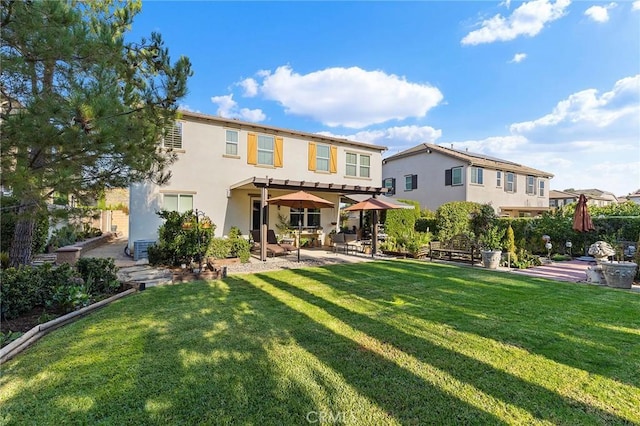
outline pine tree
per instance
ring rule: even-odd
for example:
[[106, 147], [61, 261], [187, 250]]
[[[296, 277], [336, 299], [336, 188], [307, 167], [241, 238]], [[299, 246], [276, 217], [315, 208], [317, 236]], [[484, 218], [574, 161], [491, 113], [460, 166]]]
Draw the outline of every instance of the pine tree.
[[84, 200], [107, 188], [127, 187], [130, 183], [150, 179], [163, 183], [168, 179], [167, 167], [175, 160], [175, 153], [159, 149], [158, 142], [164, 130], [171, 127], [177, 116], [177, 101], [186, 94], [191, 68], [189, 60], [183, 56], [173, 64], [159, 34], [154, 33], [138, 42], [127, 42], [124, 37], [131, 27], [133, 18], [141, 9], [141, 1], [93, 0], [89, 2], [63, 1], [24, 1], [2, 0], [1, 21], [1, 62], [0, 95], [2, 101], [0, 143], [2, 187], [11, 189], [20, 202], [17, 212], [19, 216], [10, 250], [10, 265], [30, 263], [35, 215], [46, 208], [46, 200], [56, 192]]

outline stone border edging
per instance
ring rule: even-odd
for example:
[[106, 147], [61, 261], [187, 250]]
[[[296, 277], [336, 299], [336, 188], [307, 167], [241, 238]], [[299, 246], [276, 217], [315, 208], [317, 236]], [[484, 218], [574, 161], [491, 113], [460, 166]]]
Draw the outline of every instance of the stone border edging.
[[130, 289], [93, 304], [76, 311], [71, 312], [62, 316], [42, 324], [36, 325], [22, 336], [0, 349], [0, 364], [9, 360], [45, 335], [59, 327], [76, 320], [87, 314], [100, 308], [114, 301], [138, 291], [135, 289]]

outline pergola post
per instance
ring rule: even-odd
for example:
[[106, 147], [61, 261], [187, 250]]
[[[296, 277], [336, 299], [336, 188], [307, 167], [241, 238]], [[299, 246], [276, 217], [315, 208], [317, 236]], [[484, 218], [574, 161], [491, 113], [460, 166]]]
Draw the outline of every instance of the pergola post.
[[268, 205], [266, 201], [268, 197], [267, 187], [263, 186], [261, 189], [261, 198], [260, 227], [260, 261], [267, 261], [267, 250], [266, 245], [268, 225], [267, 220], [267, 213]]

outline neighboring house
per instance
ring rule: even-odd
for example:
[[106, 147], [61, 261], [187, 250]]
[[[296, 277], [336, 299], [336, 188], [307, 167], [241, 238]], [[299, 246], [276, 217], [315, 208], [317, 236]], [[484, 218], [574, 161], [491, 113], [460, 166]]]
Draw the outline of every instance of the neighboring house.
[[455, 201], [467, 201], [491, 204], [499, 215], [516, 217], [523, 216], [537, 216], [549, 210], [549, 180], [554, 176], [550, 173], [538, 170], [512, 162], [474, 153], [447, 148], [437, 145], [425, 143], [383, 159], [383, 184], [389, 191], [388, 195], [398, 198], [418, 201], [424, 209], [435, 210], [444, 203]]
[[567, 205], [578, 201], [579, 196], [578, 194], [562, 191], [554, 190], [549, 191], [549, 207], [554, 208], [562, 207]]
[[[339, 205], [341, 196], [356, 193], [374, 195], [386, 192], [380, 185], [382, 157], [385, 147], [259, 124], [183, 111], [174, 129], [164, 138], [163, 145], [177, 153], [178, 159], [171, 167], [172, 178], [167, 186], [158, 186], [149, 182], [132, 185], [130, 189], [129, 245], [132, 249], [136, 240], [156, 240], [158, 229], [162, 222], [155, 212], [162, 210], [186, 211], [192, 209], [204, 212], [216, 226], [215, 236], [227, 235], [232, 226], [238, 227], [245, 236], [265, 222], [269, 229], [276, 229], [280, 215], [285, 217], [291, 226], [297, 227], [299, 217], [306, 231], [322, 241], [339, 222]], [[319, 210], [307, 209], [300, 211], [286, 207], [266, 206], [265, 199], [304, 189], [335, 204], [336, 208]], [[266, 214], [263, 223], [261, 214], [264, 210]]]
[[584, 194], [587, 198], [587, 204], [589, 205], [601, 207], [611, 204], [616, 204], [620, 201], [613, 193], [593, 188], [591, 189], [575, 189], [571, 188], [569, 189], [565, 189], [563, 192], [575, 195], [575, 201], [579, 198], [580, 194]]
[[637, 204], [640, 204], [640, 188], [633, 193], [631, 193], [623, 198], [627, 199], [625, 200], [631, 201]]

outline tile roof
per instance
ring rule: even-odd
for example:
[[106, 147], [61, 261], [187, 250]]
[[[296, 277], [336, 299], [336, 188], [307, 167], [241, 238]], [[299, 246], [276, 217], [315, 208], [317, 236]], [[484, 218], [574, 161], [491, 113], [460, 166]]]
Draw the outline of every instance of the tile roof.
[[482, 154], [475, 153], [457, 150], [433, 144], [424, 143], [411, 148], [386, 158], [383, 160], [383, 164], [388, 162], [426, 152], [437, 152], [466, 162], [470, 165], [493, 169], [497, 170], [514, 172], [523, 174], [551, 178], [553, 174], [516, 163]]

